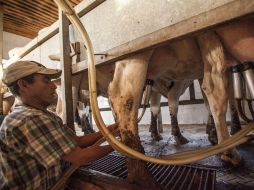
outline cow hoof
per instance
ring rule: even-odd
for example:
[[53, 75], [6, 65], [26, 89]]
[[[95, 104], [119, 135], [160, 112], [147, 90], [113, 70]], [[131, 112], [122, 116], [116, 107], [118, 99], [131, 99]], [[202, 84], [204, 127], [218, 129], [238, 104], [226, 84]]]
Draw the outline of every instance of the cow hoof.
[[218, 144], [218, 142], [217, 135], [215, 134], [216, 135], [208, 134], [208, 139], [211, 144], [214, 145]]
[[177, 145], [183, 145], [188, 143], [189, 142], [184, 136], [180, 135], [181, 136], [174, 136], [174, 138], [176, 142]]
[[225, 162], [229, 163], [235, 167], [241, 166], [243, 164], [243, 160], [236, 150], [232, 150], [232, 151], [229, 152], [229, 151], [226, 152], [221, 155], [221, 160], [225, 161]]
[[155, 134], [151, 133], [151, 136], [154, 141], [159, 141], [163, 139], [163, 137], [159, 134]]
[[240, 127], [238, 126], [232, 126], [230, 132], [231, 135], [233, 135], [239, 131], [241, 130], [241, 125]]

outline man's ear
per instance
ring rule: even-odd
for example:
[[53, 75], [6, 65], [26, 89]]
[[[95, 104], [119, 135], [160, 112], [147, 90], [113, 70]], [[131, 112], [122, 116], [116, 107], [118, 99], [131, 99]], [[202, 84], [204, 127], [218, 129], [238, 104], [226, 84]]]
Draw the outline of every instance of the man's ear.
[[17, 85], [18, 85], [20, 90], [24, 90], [27, 86], [27, 82], [21, 79], [19, 81], [18, 79]]

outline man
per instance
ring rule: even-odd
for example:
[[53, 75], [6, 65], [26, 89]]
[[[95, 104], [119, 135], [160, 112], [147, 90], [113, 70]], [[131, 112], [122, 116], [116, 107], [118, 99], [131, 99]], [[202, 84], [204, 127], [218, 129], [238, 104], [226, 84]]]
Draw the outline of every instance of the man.
[[[64, 127], [60, 118], [46, 109], [53, 101], [56, 95], [56, 85], [50, 80], [60, 77], [62, 71], [53, 69], [49, 69], [34, 61], [19, 61], [12, 64], [5, 69], [3, 75], [3, 81], [9, 88], [12, 93], [19, 99], [20, 103], [16, 105], [12, 113], [6, 116], [0, 128], [0, 176], [0, 189], [50, 189], [64, 173], [64, 171], [69, 164], [83, 165], [95, 160], [114, 150], [109, 145], [88, 147], [102, 137], [100, 133], [95, 133], [80, 137], [75, 136], [68, 127]], [[115, 126], [111, 126], [109, 130], [114, 130]]]

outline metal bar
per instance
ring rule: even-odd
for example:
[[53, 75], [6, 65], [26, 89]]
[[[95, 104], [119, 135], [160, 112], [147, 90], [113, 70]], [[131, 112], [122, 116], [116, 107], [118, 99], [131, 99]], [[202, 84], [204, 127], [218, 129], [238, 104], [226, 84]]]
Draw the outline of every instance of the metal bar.
[[110, 162], [114, 162], [118, 160], [118, 158], [113, 156], [109, 156], [111, 157], [105, 157], [101, 159], [96, 161], [97, 162], [93, 162], [95, 163], [87, 168], [90, 168], [94, 170], [97, 170], [102, 172], [104, 172], [100, 170], [105, 169], [101, 167], [103, 166], [107, 166], [110, 167], [112, 166], [108, 163]]
[[177, 170], [176, 171], [173, 175], [165, 186], [167, 189], [169, 186], [173, 181], [176, 177], [180, 169], [180, 168], [181, 167], [177, 166]]
[[197, 173], [197, 169], [195, 169], [193, 175], [192, 173], [192, 178], [190, 182], [187, 190], [191, 190], [192, 185], [196, 174]]
[[118, 159], [120, 158], [115, 156], [110, 156], [108, 157], [103, 157], [106, 159], [102, 159], [97, 162], [96, 162], [95, 166], [99, 167], [97, 168], [102, 168], [102, 166], [105, 168], [110, 168], [111, 166], [112, 165], [108, 163], [112, 163], [114, 164], [120, 160], [124, 162], [124, 159], [122, 158]]
[[162, 182], [160, 183], [162, 184], [166, 183], [165, 182], [169, 177], [172, 173], [176, 167], [175, 164], [172, 168], [170, 167], [172, 166], [168, 166], [172, 169], [171, 170], [166, 176]]
[[127, 178], [128, 172], [127, 167], [123, 172], [119, 174], [119, 177], [126, 178]]
[[212, 171], [212, 189], [215, 189], [216, 177], [216, 171]]
[[157, 166], [153, 169], [155, 170], [152, 170], [152, 175], [156, 175], [154, 174], [157, 173], [157, 172], [160, 168], [161, 165], [157, 164], [159, 165], [155, 165]]
[[[203, 168], [186, 165], [184, 166], [173, 166], [163, 165], [151, 163], [147, 163], [146, 165], [154, 177], [156, 181], [167, 189], [174, 190], [184, 190], [188, 189], [190, 190], [194, 189], [201, 190], [209, 189], [210, 190], [214, 190], [215, 188], [216, 171], [214, 170], [211, 171], [209, 168]], [[96, 171], [107, 174], [109, 176], [113, 176], [125, 179], [127, 178], [128, 173], [126, 164], [124, 162], [124, 157], [112, 155], [111, 154], [95, 162], [91, 165], [87, 167], [90, 171]], [[199, 179], [199, 181], [196, 180]]]
[[149, 162], [145, 165], [149, 168], [147, 169], [149, 169], [154, 166], [154, 164]]
[[108, 167], [105, 171], [105, 173], [111, 174], [113, 171], [122, 166], [126, 163], [122, 160], [122, 162], [119, 161], [112, 166]]
[[156, 179], [159, 175], [160, 177], [162, 172], [163, 174], [163, 171], [165, 171], [165, 169], [167, 166], [166, 165], [162, 165], [160, 169], [154, 176]]
[[162, 179], [166, 179], [164, 178], [166, 177], [163, 178], [163, 177], [170, 169], [170, 167], [168, 165], [167, 167], [164, 171], [158, 178], [158, 180], [157, 178], [158, 182]]
[[205, 174], [205, 178], [204, 189], [207, 189], [208, 187], [209, 175], [210, 177], [209, 172], [208, 172], [206, 173]]
[[122, 170], [127, 170], [127, 168], [124, 162], [122, 165], [121, 165], [116, 169], [114, 170], [116, 171], [113, 171], [109, 174], [113, 175], [118, 176], [118, 173], [122, 173]]
[[203, 175], [204, 175], [203, 170], [201, 170], [201, 174], [200, 177], [198, 190], [201, 190], [202, 189]]
[[173, 186], [171, 189], [174, 190], [177, 186], [178, 183], [181, 179], [186, 169], [186, 167], [185, 167], [179, 172], [181, 172], [180, 177], [179, 175]]
[[192, 169], [193, 168], [189, 168], [185, 177], [182, 182], [181, 187], [180, 185], [179, 190], [183, 189], [184, 186], [187, 180]]
[[155, 170], [155, 168], [159, 165], [155, 164], [151, 164], [151, 167], [148, 169], [151, 171]]

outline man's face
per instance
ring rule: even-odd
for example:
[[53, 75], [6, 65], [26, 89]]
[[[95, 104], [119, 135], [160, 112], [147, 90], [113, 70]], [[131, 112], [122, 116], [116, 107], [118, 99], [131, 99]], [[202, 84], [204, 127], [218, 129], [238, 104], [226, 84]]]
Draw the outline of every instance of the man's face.
[[31, 100], [31, 101], [36, 102], [36, 104], [40, 105], [43, 107], [47, 107], [54, 102], [55, 99], [57, 95], [55, 89], [56, 91], [56, 86], [47, 75], [39, 74], [35, 74], [34, 77], [34, 81], [32, 84], [28, 84], [27, 93], [27, 94]]

